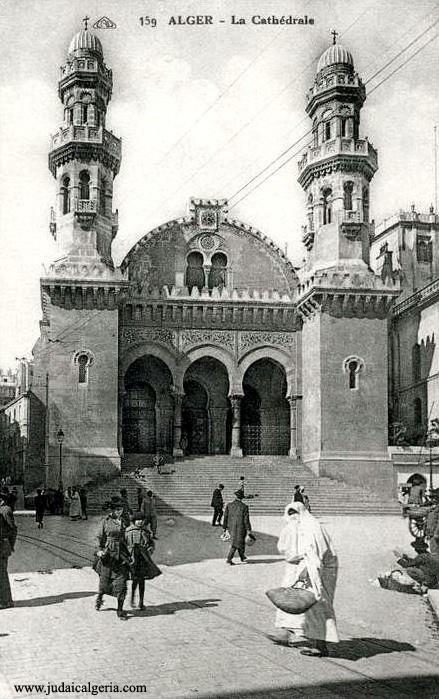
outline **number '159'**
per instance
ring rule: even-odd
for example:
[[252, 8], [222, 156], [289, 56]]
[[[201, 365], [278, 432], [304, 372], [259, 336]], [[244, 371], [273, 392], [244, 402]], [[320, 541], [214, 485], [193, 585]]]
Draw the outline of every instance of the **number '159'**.
[[157, 26], [157, 22], [156, 18], [147, 16], [141, 16], [143, 17], [139, 17], [139, 19], [141, 26], [150, 27], [154, 28]]

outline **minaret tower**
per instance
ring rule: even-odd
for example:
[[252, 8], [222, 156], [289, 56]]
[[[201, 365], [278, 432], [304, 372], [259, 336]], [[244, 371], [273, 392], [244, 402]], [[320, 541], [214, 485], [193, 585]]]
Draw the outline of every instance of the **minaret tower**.
[[69, 46], [66, 64], [60, 70], [58, 93], [63, 106], [64, 121], [58, 132], [53, 136], [49, 156], [49, 168], [56, 181], [57, 198], [55, 209], [52, 213], [51, 229], [64, 255], [71, 261], [77, 258], [101, 263], [112, 270], [111, 243], [117, 231], [117, 213], [112, 212], [113, 181], [119, 170], [121, 159], [121, 141], [105, 128], [107, 108], [112, 94], [112, 72], [104, 63], [102, 45], [98, 38], [87, 29], [88, 18], [84, 18], [85, 28], [74, 36]]
[[383, 278], [374, 274], [369, 265], [371, 226], [369, 222], [369, 184], [378, 167], [377, 153], [367, 138], [360, 138], [360, 112], [366, 98], [365, 87], [355, 70], [351, 53], [335, 41], [337, 32], [333, 32], [333, 43], [320, 57], [314, 83], [308, 94], [307, 112], [312, 120], [312, 141], [299, 163], [299, 181], [306, 193], [308, 222], [305, 231], [304, 242], [308, 252], [306, 263], [301, 271], [297, 295], [297, 307], [303, 318], [303, 460], [316, 472], [359, 484], [376, 486], [388, 491], [392, 488], [392, 467], [388, 457], [387, 412], [387, 319], [392, 301], [399, 292], [399, 285], [394, 276]]
[[[52, 210], [51, 231], [58, 243], [61, 255], [47, 269], [41, 283], [43, 319], [40, 324], [41, 336], [34, 349], [36, 373], [41, 379], [40, 399], [46, 406], [46, 433], [45, 446], [46, 486], [55, 487], [82, 483], [100, 474], [109, 474], [120, 469], [118, 390], [118, 361], [119, 295], [128, 285], [124, 275], [112, 262], [111, 245], [117, 230], [117, 214], [112, 211], [113, 181], [119, 170], [121, 158], [121, 142], [106, 127], [106, 113], [112, 90], [112, 74], [104, 62], [101, 41], [88, 30], [86, 17], [85, 27], [74, 36], [69, 46], [66, 64], [62, 68], [57, 92], [63, 105], [64, 122], [52, 139], [48, 165], [56, 181], [56, 206]], [[62, 464], [61, 459], [60, 433], [62, 437]]]

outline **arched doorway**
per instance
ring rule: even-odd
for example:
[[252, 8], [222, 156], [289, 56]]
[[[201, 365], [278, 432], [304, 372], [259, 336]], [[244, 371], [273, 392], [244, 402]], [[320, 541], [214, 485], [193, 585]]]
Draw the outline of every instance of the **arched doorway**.
[[229, 384], [227, 369], [217, 358], [206, 356], [193, 362], [186, 371], [183, 386], [185, 395], [182, 407], [182, 433], [185, 437], [187, 442], [186, 453], [191, 454], [225, 454], [230, 450], [232, 424], [230, 402], [228, 398]]
[[290, 443], [290, 415], [289, 406], [286, 398], [287, 382], [284, 368], [272, 359], [264, 358], [253, 363], [244, 374], [243, 385], [244, 394], [241, 405], [241, 445], [244, 455], [267, 454], [279, 455], [288, 454]]
[[187, 441], [187, 452], [190, 454], [208, 454], [208, 397], [206, 389], [197, 381], [189, 379], [184, 382], [184, 388], [185, 394], [182, 407], [182, 432], [185, 436]]
[[154, 390], [149, 383], [141, 381], [135, 381], [127, 386], [124, 398], [123, 413], [123, 444], [125, 452], [130, 453], [155, 453], [156, 449], [156, 417], [155, 413], [156, 395]]
[[173, 438], [173, 404], [171, 392], [171, 387], [173, 383], [171, 372], [163, 361], [151, 355], [146, 355], [134, 361], [126, 372], [124, 383], [125, 388], [122, 406], [122, 443], [126, 453], [152, 454], [158, 451], [166, 453], [172, 453]]

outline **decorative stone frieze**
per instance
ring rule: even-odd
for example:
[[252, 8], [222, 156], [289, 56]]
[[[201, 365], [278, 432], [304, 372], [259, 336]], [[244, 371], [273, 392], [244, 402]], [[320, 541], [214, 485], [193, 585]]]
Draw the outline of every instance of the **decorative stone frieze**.
[[192, 346], [204, 344], [211, 344], [220, 346], [234, 352], [235, 344], [235, 335], [233, 331], [199, 330], [193, 329], [195, 330], [182, 330], [180, 337], [180, 349], [184, 350]]
[[262, 345], [269, 345], [283, 347], [290, 350], [295, 347], [296, 339], [295, 333], [271, 332], [251, 332], [243, 331], [239, 333], [239, 349], [241, 353], [255, 346]]
[[123, 328], [121, 334], [121, 341], [123, 346], [125, 347], [143, 342], [157, 342], [177, 348], [177, 331], [165, 329], [143, 328]]

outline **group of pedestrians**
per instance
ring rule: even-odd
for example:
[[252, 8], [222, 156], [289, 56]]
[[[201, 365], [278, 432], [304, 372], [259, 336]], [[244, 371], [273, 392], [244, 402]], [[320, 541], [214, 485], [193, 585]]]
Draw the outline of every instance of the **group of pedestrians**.
[[117, 597], [117, 617], [124, 621], [128, 615], [123, 608], [127, 592], [127, 581], [131, 577], [131, 606], [135, 607], [135, 597], [138, 590], [138, 609], [144, 610], [145, 580], [154, 578], [162, 573], [151, 557], [154, 550], [157, 528], [157, 519], [153, 494], [150, 490], [144, 495], [142, 489], [137, 488], [137, 502], [138, 510], [133, 512], [130, 506], [126, 489], [120, 489], [120, 496], [114, 496], [109, 503], [109, 513], [101, 522], [98, 533], [98, 546], [94, 568], [99, 576], [99, 586], [95, 606], [98, 611], [102, 608], [104, 595], [111, 595]]

